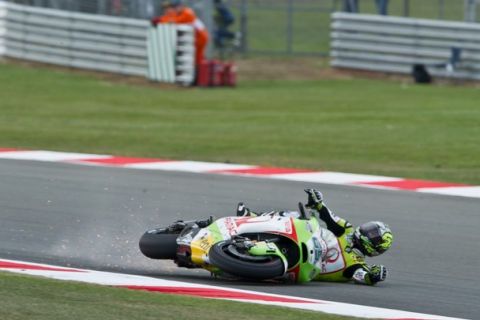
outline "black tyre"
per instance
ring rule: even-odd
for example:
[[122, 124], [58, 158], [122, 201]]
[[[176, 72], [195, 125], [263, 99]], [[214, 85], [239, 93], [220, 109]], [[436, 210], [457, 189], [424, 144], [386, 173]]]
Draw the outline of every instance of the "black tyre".
[[178, 233], [168, 233], [163, 229], [157, 229], [159, 230], [154, 230], [144, 233], [139, 242], [140, 251], [147, 257], [153, 259], [173, 259], [176, 257], [177, 245], [176, 240], [179, 235]]
[[209, 251], [209, 257], [210, 263], [225, 272], [242, 278], [257, 280], [266, 280], [281, 276], [285, 273], [285, 268], [281, 258], [274, 256], [267, 256], [263, 257], [255, 256], [240, 255], [232, 253], [232, 244], [228, 241], [216, 243]]

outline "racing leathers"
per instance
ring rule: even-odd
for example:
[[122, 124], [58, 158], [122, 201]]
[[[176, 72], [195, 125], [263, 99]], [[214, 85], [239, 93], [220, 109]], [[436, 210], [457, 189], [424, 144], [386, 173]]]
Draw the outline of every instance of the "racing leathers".
[[365, 261], [365, 257], [361, 251], [353, 246], [353, 236], [355, 229], [349, 222], [335, 215], [325, 206], [321, 204], [314, 208], [318, 213], [321, 220], [325, 222], [327, 229], [322, 229], [322, 239], [327, 243], [327, 252], [325, 257], [320, 263], [322, 272], [315, 277], [314, 280], [323, 281], [331, 281], [344, 282], [352, 280], [357, 283], [369, 285], [373, 285], [378, 282], [385, 280], [387, 274], [386, 267], [379, 265], [368, 265]]

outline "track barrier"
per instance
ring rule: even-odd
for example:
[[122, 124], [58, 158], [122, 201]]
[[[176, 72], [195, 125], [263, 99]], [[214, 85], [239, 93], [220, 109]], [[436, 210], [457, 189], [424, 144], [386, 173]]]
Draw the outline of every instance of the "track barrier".
[[132, 19], [72, 12], [27, 6], [0, 1], [0, 55], [12, 58], [83, 69], [146, 77], [151, 80], [174, 83], [191, 84], [194, 79], [194, 29], [188, 25], [160, 25], [153, 29], [147, 20]]
[[[335, 67], [349, 68], [392, 73], [411, 74], [413, 65], [425, 65], [430, 73], [435, 76], [461, 79], [480, 80], [480, 24], [474, 23], [454, 22], [372, 15], [341, 13], [334, 13], [332, 17], [331, 36], [331, 65]], [[462, 54], [456, 59], [452, 59], [452, 53], [454, 49]], [[451, 62], [455, 60], [454, 67]]]
[[148, 59], [148, 78], [151, 80], [173, 83], [177, 82], [186, 85], [192, 84], [195, 76], [195, 61], [194, 63], [195, 50], [194, 41], [195, 37], [193, 27], [189, 25], [160, 24], [155, 27], [151, 27], [148, 31], [147, 43]]

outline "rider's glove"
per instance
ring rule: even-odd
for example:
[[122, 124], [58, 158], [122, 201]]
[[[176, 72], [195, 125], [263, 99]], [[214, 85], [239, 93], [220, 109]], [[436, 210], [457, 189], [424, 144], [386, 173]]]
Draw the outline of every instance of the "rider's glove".
[[313, 189], [305, 189], [304, 191], [307, 193], [308, 197], [308, 201], [306, 205], [307, 208], [320, 210], [322, 208], [323, 204], [323, 196], [321, 192], [317, 190]]
[[372, 265], [370, 268], [370, 273], [369, 271], [371, 281], [374, 283], [381, 281], [384, 281], [386, 278], [388, 273], [386, 267], [382, 265]]

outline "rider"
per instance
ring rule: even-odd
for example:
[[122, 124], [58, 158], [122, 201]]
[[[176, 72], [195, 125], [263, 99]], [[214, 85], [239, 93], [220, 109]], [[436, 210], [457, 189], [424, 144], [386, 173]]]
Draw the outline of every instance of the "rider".
[[[388, 250], [391, 246], [393, 241], [393, 235], [389, 227], [381, 221], [373, 221], [365, 223], [355, 228], [347, 221], [335, 215], [324, 205], [322, 193], [314, 189], [306, 189], [305, 191], [308, 195], [307, 208], [317, 211], [321, 220], [325, 222], [328, 230], [322, 235], [327, 244], [327, 250], [326, 257], [320, 262], [322, 271], [314, 280], [323, 281], [333, 281], [344, 282], [352, 280], [356, 283], [372, 285], [385, 280], [387, 276], [387, 271], [384, 265], [368, 265], [365, 261], [365, 256], [373, 257], [381, 254]], [[246, 208], [240, 206], [237, 215], [257, 215]], [[281, 215], [287, 215], [292, 214], [292, 212], [277, 212]]]

